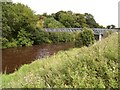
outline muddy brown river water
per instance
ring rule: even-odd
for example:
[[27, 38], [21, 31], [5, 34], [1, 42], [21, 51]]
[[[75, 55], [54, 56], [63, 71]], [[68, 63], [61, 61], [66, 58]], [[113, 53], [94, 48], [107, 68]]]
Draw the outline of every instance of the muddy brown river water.
[[62, 43], [60, 44], [50, 44], [36, 45], [28, 47], [22, 47], [14, 48], [2, 49], [2, 72], [5, 73], [12, 73], [16, 70], [22, 65], [24, 64], [28, 64], [32, 62], [37, 59], [42, 58], [45, 56], [49, 56], [54, 54], [55, 53], [56, 53], [61, 50], [66, 50], [74, 47], [74, 44], [72, 43]]

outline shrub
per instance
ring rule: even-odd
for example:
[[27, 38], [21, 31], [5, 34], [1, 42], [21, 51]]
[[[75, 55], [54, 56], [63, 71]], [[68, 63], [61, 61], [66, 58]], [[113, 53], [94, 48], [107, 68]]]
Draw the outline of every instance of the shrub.
[[49, 39], [54, 43], [58, 43], [60, 39], [60, 33], [58, 32], [50, 32], [49, 35]]
[[6, 48], [6, 44], [8, 41], [8, 39], [4, 38], [0, 38], [0, 42], [2, 42], [0, 44], [3, 46], [1, 47], [0, 48]]
[[2, 46], [3, 47], [0, 47], [1, 48], [6, 48], [17, 47], [17, 43], [19, 43], [14, 39], [13, 38], [9, 41], [8, 39], [4, 38], [0, 38], [0, 39]]
[[80, 32], [76, 35], [75, 46], [78, 47], [82, 47], [83, 45], [82, 38], [81, 37], [81, 33]]
[[7, 48], [12, 47], [17, 47], [17, 43], [19, 43], [14, 39], [12, 37], [12, 40], [6, 44], [6, 47], [9, 47]]
[[52, 42], [49, 38], [49, 33], [45, 32], [46, 31], [36, 29], [34, 34], [33, 41], [34, 39], [34, 44], [39, 44], [48, 43], [52, 43]]
[[31, 34], [27, 32], [23, 29], [21, 29], [18, 33], [17, 37], [17, 41], [19, 46], [30, 46], [34, 43], [33, 42], [30, 38]]
[[74, 42], [75, 40], [75, 33], [63, 32], [50, 32], [49, 35], [49, 39], [54, 43], [64, 42], [65, 43], [70, 42]]
[[45, 32], [44, 30], [36, 29], [34, 33], [33, 38], [34, 44], [38, 44], [49, 43], [59, 43], [64, 42], [65, 43], [70, 42], [74, 42], [75, 40], [76, 33], [72, 32]]
[[95, 39], [94, 34], [92, 30], [87, 28], [83, 28], [82, 32], [81, 32], [77, 35], [75, 45], [80, 47], [85, 46], [91, 46], [89, 45], [94, 44]]
[[74, 42], [75, 41], [75, 37], [76, 33], [70, 32], [64, 32], [62, 35], [64, 42]]

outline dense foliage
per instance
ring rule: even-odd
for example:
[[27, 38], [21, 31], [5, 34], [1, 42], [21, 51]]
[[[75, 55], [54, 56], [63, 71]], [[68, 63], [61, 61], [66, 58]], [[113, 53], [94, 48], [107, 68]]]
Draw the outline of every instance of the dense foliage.
[[73, 32], [68, 33], [70, 32], [57, 32], [53, 33], [48, 34], [50, 35], [49, 38], [53, 43], [64, 42], [65, 43], [70, 42], [74, 42], [75, 41], [75, 37], [77, 33], [78, 32], [71, 33]]
[[[46, 22], [46, 17], [47, 19], [48, 17], [48, 20], [52, 19], [54, 20], [50, 21], [51, 24], [56, 22], [55, 26], [56, 25], [55, 27], [54, 25], [55, 29], [57, 25], [57, 27], [61, 26], [59, 27], [74, 28], [81, 28], [85, 27], [94, 28], [104, 28], [104, 27], [98, 24], [95, 20], [93, 15], [87, 13], [83, 14], [78, 13], [74, 13], [71, 11], [60, 11], [56, 13], [52, 13], [51, 15], [43, 14], [44, 15], [39, 15], [41, 18], [41, 16], [45, 17], [41, 20], [45, 21], [44, 23], [44, 28], [45, 26], [46, 28], [46, 24], [48, 25], [48, 22]], [[52, 26], [47, 26], [48, 28], [52, 28], [50, 27]]]
[[3, 48], [7, 47], [22, 46], [29, 46], [33, 44], [33, 42], [31, 38], [32, 36], [32, 34], [35, 29], [36, 24], [37, 20], [37, 16], [36, 18], [32, 10], [28, 7], [22, 4], [18, 3], [19, 4], [14, 4], [10, 2], [8, 3], [3, 2], [2, 5], [2, 25], [3, 25], [2, 29], [3, 41], [4, 39], [3, 44]]
[[36, 29], [33, 35], [33, 38], [34, 44], [39, 44], [48, 43], [52, 43], [49, 39], [49, 33], [46, 32], [42, 30]]
[[75, 45], [78, 47], [86, 46], [90, 46], [90, 45], [94, 44], [95, 40], [94, 34], [92, 30], [87, 28], [83, 28], [82, 32], [79, 33], [76, 37]]
[[29, 65], [23, 65], [19, 70], [12, 74], [6, 75], [5, 74], [1, 75], [2, 77], [2, 82], [1, 87], [6, 88], [61, 88], [59, 87], [64, 88], [118, 88], [118, 42], [118, 34], [116, 33], [114, 33], [100, 42], [98, 42], [92, 46], [89, 47], [75, 48], [68, 51], [61, 51], [56, 54], [56, 55], [38, 60], [35, 61]]
[[103, 26], [101, 26], [97, 23], [96, 22], [93, 16], [93, 15], [87, 13], [83, 14], [78, 13], [74, 13], [71, 11], [60, 11], [56, 13], [52, 13], [51, 15], [48, 15], [45, 13], [41, 15], [35, 15], [33, 11], [27, 6], [23, 4], [19, 3], [15, 4], [17, 3], [7, 2], [9, 3], [3, 2], [2, 5], [2, 37], [3, 35], [2, 39], [0, 36], [0, 41], [2, 41], [2, 44], [3, 48], [15, 47], [22, 46], [30, 46], [35, 44], [50, 43], [67, 42], [71, 42], [75, 41], [75, 33], [58, 32], [54, 33], [46, 33], [43, 28], [81, 28], [85, 27], [92, 28], [94, 27], [99, 28], [103, 28]]
[[44, 27], [47, 28], [64, 28], [65, 26], [61, 23], [53, 18], [45, 18], [44, 21]]
[[64, 43], [71, 42], [75, 42], [75, 37], [76, 39], [77, 32], [46, 32], [43, 30], [35, 30], [34, 36], [33, 41], [34, 39], [34, 44], [38, 44], [49, 43]]

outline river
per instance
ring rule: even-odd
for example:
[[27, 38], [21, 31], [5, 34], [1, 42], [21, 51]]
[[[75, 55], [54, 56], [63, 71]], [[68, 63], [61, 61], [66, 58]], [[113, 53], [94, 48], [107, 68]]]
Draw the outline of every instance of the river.
[[45, 56], [49, 56], [54, 54], [55, 53], [56, 53], [61, 50], [66, 50], [74, 47], [74, 44], [72, 43], [62, 43], [58, 44], [49, 44], [35, 45], [28, 47], [20, 47], [14, 48], [2, 49], [2, 72], [7, 74], [12, 73], [16, 70], [22, 65], [24, 64], [28, 64], [40, 58], [44, 58]]

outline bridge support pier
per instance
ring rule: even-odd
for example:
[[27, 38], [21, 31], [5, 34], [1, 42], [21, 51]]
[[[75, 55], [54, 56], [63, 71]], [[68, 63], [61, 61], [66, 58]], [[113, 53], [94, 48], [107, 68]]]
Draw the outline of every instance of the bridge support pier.
[[99, 33], [99, 41], [101, 41], [102, 37], [101, 33], [100, 35]]

